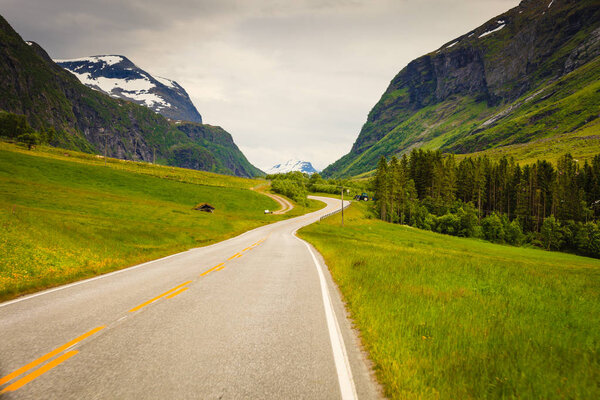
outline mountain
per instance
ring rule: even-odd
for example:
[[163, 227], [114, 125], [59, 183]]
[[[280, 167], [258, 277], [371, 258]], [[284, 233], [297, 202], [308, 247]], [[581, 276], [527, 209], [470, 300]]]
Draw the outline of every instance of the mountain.
[[221, 128], [208, 125], [175, 123], [150, 109], [132, 102], [114, 98], [84, 85], [71, 73], [56, 64], [40, 46], [32, 42], [24, 42], [4, 18], [0, 17], [0, 104], [0, 111], [25, 115], [29, 123], [37, 130], [56, 130], [51, 145], [94, 153], [106, 153], [110, 156], [122, 159], [150, 161], [177, 166], [185, 166], [206, 171], [250, 177], [263, 174], [251, 164], [233, 142], [231, 136]]
[[57, 64], [71, 72], [84, 84], [89, 87], [100, 91], [112, 97], [131, 101], [150, 108], [156, 112], [170, 119], [202, 123], [201, 116], [191, 101], [185, 89], [176, 82], [165, 78], [155, 77], [138, 67], [124, 56], [116, 55], [106, 55], [67, 60], [54, 60]]
[[312, 174], [318, 172], [312, 165], [310, 162], [303, 161], [292, 159], [282, 164], [278, 164], [272, 167], [265, 172], [268, 174], [274, 174], [285, 173], [295, 171], [299, 171], [303, 173]]
[[600, 148], [598, 110], [600, 106], [600, 3], [596, 0], [524, 0], [516, 7], [455, 39], [448, 42], [440, 48], [411, 62], [396, 75], [379, 101], [372, 109], [350, 152], [323, 171], [324, 176], [352, 176], [374, 169], [379, 158], [408, 153], [414, 148], [439, 149], [444, 152], [465, 153], [503, 149], [508, 154], [521, 154], [525, 145], [530, 155], [544, 155], [559, 151], [586, 154]]

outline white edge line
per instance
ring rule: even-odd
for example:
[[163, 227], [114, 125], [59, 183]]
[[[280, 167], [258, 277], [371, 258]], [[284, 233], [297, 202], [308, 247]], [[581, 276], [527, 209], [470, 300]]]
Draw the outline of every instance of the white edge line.
[[293, 232], [294, 237], [303, 243], [307, 248], [312, 257], [315, 266], [318, 272], [326, 318], [338, 379], [342, 400], [358, 398], [352, 374], [351, 368], [343, 338], [335, 313], [321, 266], [312, 250], [307, 242], [296, 236], [296, 231]]
[[[0, 304], [0, 308], [16, 303], [54, 292], [62, 290], [101, 279], [121, 273], [131, 271], [144, 266], [188, 253], [198, 250], [207, 249], [211, 247], [225, 243], [231, 240], [237, 239], [259, 229], [272, 225], [272, 224], [258, 227], [234, 237], [207, 246], [194, 248], [157, 259], [148, 261], [144, 263], [121, 269], [104, 274], [68, 284], [49, 289], [36, 293], [17, 298]], [[283, 222], [287, 220], [273, 222], [276, 223]]]
[[[238, 239], [255, 231], [271, 226], [292, 220], [290, 219], [278, 221], [258, 227], [240, 234], [240, 235], [206, 246], [194, 248], [178, 253], [161, 258], [153, 260], [140, 264], [110, 272], [105, 274], [64, 285], [38, 292], [33, 294], [20, 297], [6, 302], [0, 303], [0, 308], [4, 307], [23, 301], [69, 288], [121, 273], [133, 270], [147, 265], [174, 257], [182, 255], [186, 253], [198, 250], [205, 249]], [[296, 217], [294, 218], [300, 218], [317, 213], [323, 210], [318, 210], [314, 212]]]

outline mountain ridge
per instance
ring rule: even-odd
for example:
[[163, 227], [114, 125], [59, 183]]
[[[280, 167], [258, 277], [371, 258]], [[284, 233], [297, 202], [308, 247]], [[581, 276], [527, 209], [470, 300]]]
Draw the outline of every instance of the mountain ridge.
[[[600, 6], [593, 0], [559, 0], [551, 1], [527, 0], [510, 10], [448, 42], [438, 49], [413, 60], [394, 77], [379, 101], [370, 112], [350, 152], [323, 170], [324, 176], [352, 176], [372, 170], [380, 157], [404, 154], [415, 148], [438, 149], [446, 152], [467, 153], [526, 142], [573, 132], [596, 120], [594, 109], [600, 103], [598, 93], [586, 93], [598, 78], [598, 73], [584, 68], [587, 64], [596, 62], [600, 53]], [[556, 130], [556, 117], [561, 113], [568, 115]], [[578, 100], [565, 104], [558, 104], [570, 97]], [[569, 92], [563, 89], [568, 85], [572, 86]]]
[[156, 77], [141, 69], [125, 56], [121, 55], [99, 55], [73, 59], [58, 59], [53, 61], [75, 75], [84, 85], [102, 92], [112, 97], [130, 101], [145, 106], [170, 119], [202, 123], [202, 118], [184, 88], [176, 82], [166, 78]]
[[233, 143], [230, 135], [221, 128], [203, 124], [201, 139], [178, 129], [178, 125], [150, 109], [128, 101], [117, 99], [83, 85], [76, 76], [54, 63], [43, 48], [33, 42], [25, 42], [4, 18], [0, 16], [0, 74], [4, 77], [0, 82], [0, 110], [11, 113], [25, 115], [30, 125], [37, 130], [47, 130], [51, 128], [56, 131], [51, 144], [59, 147], [99, 154], [106, 152], [108, 156], [122, 159], [148, 161], [177, 166], [193, 164], [197, 169], [226, 174], [234, 174], [234, 170], [246, 177], [262, 175], [262, 171], [253, 166]]
[[265, 171], [268, 175], [273, 174], [282, 174], [290, 172], [298, 171], [304, 173], [311, 174], [319, 172], [314, 168], [310, 162], [295, 159], [291, 159], [283, 163], [277, 164]]

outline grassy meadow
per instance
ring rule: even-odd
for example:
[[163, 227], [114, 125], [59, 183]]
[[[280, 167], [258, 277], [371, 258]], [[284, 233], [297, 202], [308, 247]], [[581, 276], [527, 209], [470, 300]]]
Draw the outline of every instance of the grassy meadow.
[[[277, 203], [267, 197], [249, 189], [265, 182], [196, 171], [110, 159], [106, 168], [103, 160], [86, 154], [48, 148], [31, 152], [7, 143], [0, 143], [0, 286], [0, 301], [29, 292], [118, 269], [195, 247], [211, 244], [265, 224], [320, 208], [322, 203], [312, 201], [308, 207], [297, 207], [285, 215], [264, 215], [264, 209], [277, 209]], [[193, 205], [206, 201], [217, 208], [213, 214], [191, 210]]]
[[340, 216], [336, 215], [302, 229], [299, 235], [312, 243], [322, 253], [341, 292], [387, 396], [393, 399], [473, 399], [477, 398], [570, 399], [600, 399], [600, 260], [534, 249], [498, 245], [478, 240], [453, 237], [384, 222], [369, 218], [368, 204], [355, 202], [345, 213], [345, 228], [340, 227]]

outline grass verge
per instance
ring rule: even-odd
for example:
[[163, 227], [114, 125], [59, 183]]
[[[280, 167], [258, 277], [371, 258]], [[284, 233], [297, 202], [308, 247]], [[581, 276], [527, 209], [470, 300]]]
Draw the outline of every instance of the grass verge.
[[367, 204], [355, 202], [346, 212], [345, 227], [339, 227], [339, 218], [333, 217], [301, 229], [299, 235], [313, 244], [322, 253], [341, 292], [375, 367], [376, 374], [388, 397], [395, 399], [541, 398], [548, 399], [576, 398], [585, 399], [600, 398], [600, 261], [561, 253], [491, 244], [483, 241], [453, 237], [370, 219]]
[[[264, 209], [277, 209], [277, 203], [267, 197], [248, 189], [261, 181], [153, 165], [109, 160], [107, 168], [92, 156], [55, 149], [30, 152], [3, 142], [0, 148], [0, 272], [0, 300], [5, 300], [30, 292], [111, 271], [189, 249], [214, 243], [256, 227], [318, 209], [323, 203], [313, 202], [307, 207], [297, 207], [286, 215], [264, 215]], [[206, 201], [217, 208], [213, 214], [191, 210], [193, 206]]]

